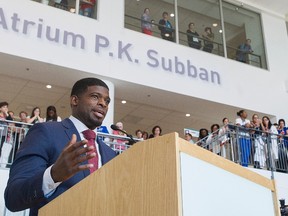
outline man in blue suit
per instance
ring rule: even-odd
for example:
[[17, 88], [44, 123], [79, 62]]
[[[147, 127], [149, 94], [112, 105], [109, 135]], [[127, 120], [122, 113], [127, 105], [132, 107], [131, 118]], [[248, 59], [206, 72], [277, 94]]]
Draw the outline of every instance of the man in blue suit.
[[[110, 160], [116, 156], [115, 152], [99, 139], [92, 141], [93, 146], [90, 145], [88, 141], [84, 139], [84, 131], [89, 129], [95, 132], [101, 124], [107, 113], [110, 100], [109, 95], [109, 88], [103, 81], [95, 78], [85, 78], [76, 82], [73, 87], [71, 92], [70, 103], [72, 114], [70, 117], [60, 122], [37, 123], [30, 129], [19, 150], [10, 171], [10, 175], [5, 192], [5, 202], [8, 209], [12, 211], [18, 211], [30, 208], [30, 215], [37, 215], [40, 208], [52, 200], [89, 175], [92, 168], [99, 168]], [[96, 158], [97, 163], [90, 163]]]

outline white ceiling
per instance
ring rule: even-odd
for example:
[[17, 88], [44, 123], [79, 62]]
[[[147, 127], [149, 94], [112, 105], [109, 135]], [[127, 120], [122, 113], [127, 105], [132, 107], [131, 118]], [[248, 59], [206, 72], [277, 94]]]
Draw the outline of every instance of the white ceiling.
[[245, 4], [251, 5], [262, 10], [269, 12], [269, 11], [279, 15], [286, 16], [286, 20], [288, 21], [288, 1], [286, 0], [240, 0], [242, 1], [237, 0], [236, 2], [240, 3], [243, 2], [245, 8]]
[[[104, 77], [99, 77], [113, 82], [115, 86], [115, 97], [114, 118], [115, 122], [120, 121], [124, 122], [124, 128], [133, 135], [136, 129], [146, 130], [150, 133], [153, 126], [158, 125], [162, 127], [164, 133], [177, 132], [183, 137], [183, 128], [192, 128], [196, 129], [205, 128], [209, 129], [213, 123], [221, 124], [223, 117], [229, 117], [233, 123], [236, 113], [240, 108], [220, 104], [161, 90], [112, 79], [108, 79]], [[4, 54], [0, 54], [0, 61], [1, 67], [0, 72], [1, 76], [0, 83], [0, 101], [6, 101], [10, 103], [9, 108], [17, 114], [23, 110], [30, 114], [34, 106], [39, 106], [42, 111], [42, 116], [45, 115], [47, 106], [52, 105], [56, 106], [58, 114], [63, 118], [68, 117], [70, 113], [69, 99], [71, 88], [75, 81], [81, 78], [92, 75], [86, 73], [45, 63], [30, 60]], [[49, 90], [45, 86], [50, 83], [53, 87]], [[128, 102], [123, 105], [120, 101], [124, 99]], [[185, 116], [186, 113], [191, 113], [190, 117]], [[249, 111], [250, 116], [255, 112]], [[265, 114], [258, 113], [260, 116]]]

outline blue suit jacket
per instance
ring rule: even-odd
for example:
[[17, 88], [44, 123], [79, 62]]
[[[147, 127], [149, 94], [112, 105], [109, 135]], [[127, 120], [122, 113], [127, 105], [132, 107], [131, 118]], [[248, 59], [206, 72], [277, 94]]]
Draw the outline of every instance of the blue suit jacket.
[[[71, 138], [73, 133], [77, 135], [77, 141], [80, 141], [80, 137], [74, 125], [70, 119], [66, 119], [61, 122], [51, 122], [35, 124], [29, 131], [22, 144], [18, 152], [15, 160], [10, 169], [10, 174], [5, 193], [5, 201], [7, 208], [11, 211], [18, 211], [30, 208], [30, 215], [37, 215], [39, 207], [40, 208], [52, 200], [89, 175], [89, 170], [81, 171], [75, 174], [74, 176], [60, 184], [55, 191], [49, 198], [45, 198], [42, 189], [42, 181], [45, 170], [55, 162], [60, 154]], [[97, 141], [99, 145], [99, 152], [100, 152], [103, 165], [116, 156], [115, 152], [99, 139], [97, 137]]]

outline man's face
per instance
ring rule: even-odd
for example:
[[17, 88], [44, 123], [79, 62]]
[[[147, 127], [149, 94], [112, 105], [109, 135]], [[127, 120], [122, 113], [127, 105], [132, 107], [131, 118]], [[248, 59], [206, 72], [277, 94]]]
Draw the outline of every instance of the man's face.
[[25, 120], [27, 117], [26, 113], [22, 112], [21, 114], [20, 112], [20, 118], [21, 120]]
[[86, 91], [82, 95], [76, 96], [71, 96], [71, 100], [70, 101], [72, 109], [72, 115], [78, 119], [90, 129], [92, 129], [92, 130], [101, 125], [105, 117], [108, 110], [108, 106], [110, 101], [109, 92], [110, 91], [106, 88], [101, 86], [89, 86]]

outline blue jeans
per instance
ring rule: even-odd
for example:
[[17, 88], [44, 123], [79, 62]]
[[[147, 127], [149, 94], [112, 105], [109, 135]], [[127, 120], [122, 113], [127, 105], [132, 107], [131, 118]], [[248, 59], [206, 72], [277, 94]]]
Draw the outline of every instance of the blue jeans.
[[248, 167], [250, 154], [251, 150], [251, 141], [250, 137], [241, 137], [243, 138], [239, 138], [239, 142], [240, 142], [239, 144], [241, 156], [241, 160], [240, 162], [242, 166], [247, 167]]

